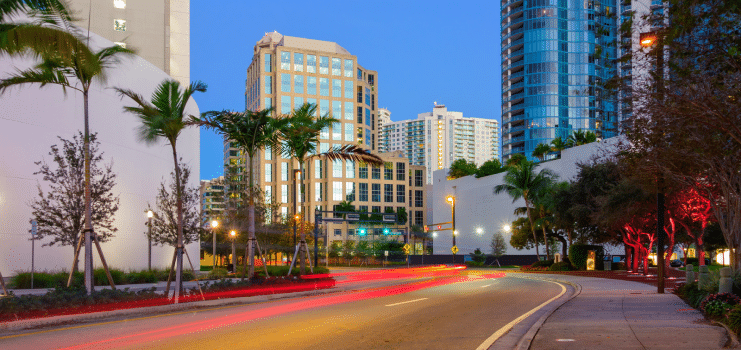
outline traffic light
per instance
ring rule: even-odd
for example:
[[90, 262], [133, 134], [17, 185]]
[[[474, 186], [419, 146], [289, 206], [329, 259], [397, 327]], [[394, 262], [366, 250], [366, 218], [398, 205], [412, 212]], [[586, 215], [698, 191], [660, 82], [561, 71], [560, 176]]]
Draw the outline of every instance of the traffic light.
[[441, 230], [442, 229], [442, 225], [437, 225], [437, 230]]
[[358, 235], [360, 236], [364, 236], [368, 233], [367, 232], [365, 228], [359, 228], [358, 231]]
[[383, 230], [383, 234], [385, 235], [389, 235], [390, 233], [390, 229], [388, 228], [384, 228]]
[[427, 232], [429, 232], [429, 226], [425, 225], [424, 226], [424, 230], [425, 234]]

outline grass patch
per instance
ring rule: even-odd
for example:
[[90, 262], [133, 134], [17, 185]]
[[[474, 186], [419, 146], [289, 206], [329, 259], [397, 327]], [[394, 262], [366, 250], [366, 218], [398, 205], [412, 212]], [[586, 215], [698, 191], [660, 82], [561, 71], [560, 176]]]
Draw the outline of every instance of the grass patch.
[[[146, 270], [125, 272], [117, 269], [110, 269], [111, 276], [115, 285], [153, 283], [167, 280], [169, 270]], [[34, 272], [34, 288], [51, 288], [66, 287], [69, 276], [69, 272], [64, 271], [58, 272], [44, 272]], [[19, 272], [11, 278], [10, 287], [18, 289], [31, 289], [31, 272]], [[104, 270], [102, 268], [93, 270], [94, 285], [98, 286], [109, 285], [109, 282]], [[83, 272], [76, 272], [73, 276], [72, 285], [83, 285], [84, 276]], [[194, 274], [189, 270], [183, 270], [183, 280], [188, 281], [195, 279]]]
[[[728, 266], [714, 264], [710, 265], [705, 265], [708, 266], [708, 271], [710, 272], [715, 271], [719, 271], [721, 268], [728, 267]], [[699, 272], [699, 266], [693, 266], [695, 272]], [[686, 267], [682, 267], [678, 269], [680, 270], [683, 271], [686, 271]]]

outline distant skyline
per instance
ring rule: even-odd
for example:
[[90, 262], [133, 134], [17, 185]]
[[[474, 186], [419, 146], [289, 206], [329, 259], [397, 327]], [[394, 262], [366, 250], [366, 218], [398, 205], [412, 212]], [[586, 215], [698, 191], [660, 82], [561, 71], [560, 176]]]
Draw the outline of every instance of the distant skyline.
[[[454, 3], [445, 1], [411, 2], [375, 3], [371, 6], [343, 1], [326, 1], [321, 4], [291, 1], [281, 3], [282, 8], [259, 6], [255, 2], [223, 1], [216, 2], [192, 1], [191, 6], [191, 79], [208, 83], [208, 92], [194, 96], [201, 112], [225, 109], [243, 111], [246, 71], [252, 59], [254, 44], [268, 32], [276, 31], [284, 35], [336, 42], [358, 58], [358, 63], [365, 68], [378, 71], [378, 106], [390, 110], [392, 121], [415, 119], [419, 113], [431, 111], [435, 102], [446, 105], [450, 110], [462, 112], [464, 116], [501, 120], [501, 66], [499, 2], [481, 1]], [[223, 175], [223, 147], [221, 137], [210, 131], [201, 130], [201, 179], [210, 179]], [[482, 75], [472, 74], [474, 66]], [[325, 18], [331, 18], [333, 23], [324, 23]]]

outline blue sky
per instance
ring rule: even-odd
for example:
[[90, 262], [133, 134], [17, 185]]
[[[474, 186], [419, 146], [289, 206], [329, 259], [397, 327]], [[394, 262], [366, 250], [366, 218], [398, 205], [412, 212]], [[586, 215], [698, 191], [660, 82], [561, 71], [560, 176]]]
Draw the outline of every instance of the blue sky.
[[[463, 112], [466, 117], [500, 119], [501, 98], [499, 1], [298, 1], [266, 2], [235, 0], [208, 1], [196, 0], [191, 2], [191, 79], [208, 83], [208, 91], [194, 96], [202, 112], [210, 110], [244, 110], [244, 97], [246, 70], [252, 58], [254, 45], [267, 32], [277, 31], [284, 35], [336, 42], [358, 58], [358, 63], [365, 68], [378, 71], [378, 106], [390, 109], [392, 120], [414, 119], [420, 113], [431, 111], [434, 101], [445, 104], [450, 110]], [[222, 139], [211, 131], [201, 130], [201, 179], [209, 179], [223, 175]]]

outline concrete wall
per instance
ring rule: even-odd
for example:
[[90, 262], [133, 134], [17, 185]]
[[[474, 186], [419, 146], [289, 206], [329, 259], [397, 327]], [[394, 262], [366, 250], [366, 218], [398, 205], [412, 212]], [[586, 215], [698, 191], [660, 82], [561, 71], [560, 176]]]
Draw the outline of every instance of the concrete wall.
[[[106, 85], [95, 84], [90, 95], [90, 127], [92, 132], [97, 132], [106, 163], [113, 161], [118, 183], [113, 192], [120, 195], [120, 206], [114, 224], [120, 229], [111, 241], [102, 245], [107, 261], [111, 266], [125, 270], [147, 268], [146, 218], [144, 211], [148, 203], [155, 204], [156, 190], [162, 179], [168, 179], [173, 168], [173, 160], [170, 146], [164, 142], [150, 147], [138, 141], [135, 130], [140, 123], [136, 117], [122, 111], [123, 105], [133, 105], [128, 99], [122, 101], [109, 87], [120, 87], [134, 90], [148, 98], [160, 82], [169, 77], [160, 69], [138, 56], [124, 61], [109, 72]], [[70, 140], [83, 126], [83, 103], [81, 94], [69, 89], [65, 97], [60, 87], [29, 85], [11, 90], [0, 96], [0, 271], [5, 277], [19, 270], [30, 270], [31, 262], [30, 223], [31, 210], [29, 204], [37, 195], [37, 184], [44, 186], [41, 178], [32, 174], [39, 169], [33, 162], [42, 160], [48, 163], [53, 161], [48, 154], [52, 145], [58, 143], [57, 135]], [[40, 247], [45, 241], [36, 243], [36, 270], [70, 269], [73, 255], [73, 247]], [[189, 186], [198, 186], [199, 162], [199, 131], [193, 127], [181, 134], [178, 143], [178, 152], [193, 170]], [[27, 68], [32, 62], [0, 57], [0, 79], [5, 77], [16, 68]], [[153, 248], [153, 266], [163, 267], [169, 264], [173, 248]], [[112, 42], [93, 34], [90, 45], [98, 47], [111, 46]], [[198, 268], [198, 241], [186, 247]], [[186, 112], [195, 115], [200, 113], [195, 102], [191, 101]]]
[[[505, 172], [477, 179], [473, 175], [449, 181], [446, 177], [449, 169], [434, 171], [433, 178], [432, 193], [428, 195], [431, 200], [432, 216], [434, 223], [451, 221], [451, 207], [445, 199], [447, 195], [453, 195], [457, 198], [456, 205], [456, 228], [459, 233], [456, 239], [460, 254], [470, 254], [478, 247], [485, 253], [490, 253], [490, 243], [494, 234], [501, 231], [508, 246], [506, 254], [535, 254], [535, 250], [517, 250], [508, 245], [512, 234], [503, 231], [501, 227], [519, 218], [512, 213], [518, 207], [524, 207], [524, 201], [521, 199], [513, 203], [512, 199], [507, 193], [494, 194], [494, 187], [502, 183]], [[559, 181], [572, 181], [578, 173], [578, 163], [585, 163], [605, 155], [615, 146], [617, 138], [606, 140], [564, 150], [561, 158], [544, 163], [535, 170], [549, 169], [559, 175]], [[450, 254], [452, 245], [451, 230], [438, 232], [433, 247], [434, 254]], [[480, 235], [476, 233], [479, 228], [483, 231]], [[544, 251], [541, 243], [540, 252]], [[429, 229], [434, 232], [434, 226]]]

